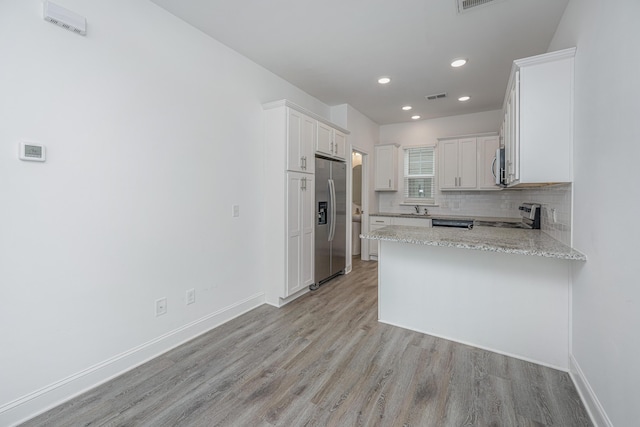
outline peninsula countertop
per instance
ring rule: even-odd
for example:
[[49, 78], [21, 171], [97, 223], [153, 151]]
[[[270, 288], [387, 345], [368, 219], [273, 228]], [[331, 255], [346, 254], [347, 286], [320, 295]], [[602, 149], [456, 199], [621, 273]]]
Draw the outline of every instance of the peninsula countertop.
[[376, 230], [361, 234], [360, 237], [372, 240], [389, 241], [422, 245], [450, 247], [495, 252], [526, 255], [580, 261], [586, 261], [585, 255], [551, 237], [540, 230], [517, 229], [475, 226], [472, 230], [458, 228], [440, 227], [387, 226]]

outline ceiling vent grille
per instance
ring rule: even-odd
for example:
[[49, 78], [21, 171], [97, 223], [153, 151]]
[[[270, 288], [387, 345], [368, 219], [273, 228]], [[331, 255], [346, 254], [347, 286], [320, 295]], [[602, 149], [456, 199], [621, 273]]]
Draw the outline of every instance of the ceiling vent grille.
[[427, 95], [426, 98], [428, 100], [435, 100], [439, 99], [446, 98], [447, 94], [445, 93], [438, 93], [440, 94]]
[[495, 2], [497, 0], [456, 0], [457, 5], [458, 13], [462, 13], [467, 11], [473, 8]]

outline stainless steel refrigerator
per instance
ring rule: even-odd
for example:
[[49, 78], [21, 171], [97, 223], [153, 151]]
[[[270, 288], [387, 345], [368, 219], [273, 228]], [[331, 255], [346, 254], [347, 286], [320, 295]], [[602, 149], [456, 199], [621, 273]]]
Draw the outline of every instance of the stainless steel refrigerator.
[[315, 171], [315, 192], [316, 210], [315, 233], [315, 262], [314, 283], [310, 289], [314, 289], [323, 283], [339, 274], [343, 274], [346, 264], [346, 230], [347, 208], [346, 163], [322, 158], [316, 158]]

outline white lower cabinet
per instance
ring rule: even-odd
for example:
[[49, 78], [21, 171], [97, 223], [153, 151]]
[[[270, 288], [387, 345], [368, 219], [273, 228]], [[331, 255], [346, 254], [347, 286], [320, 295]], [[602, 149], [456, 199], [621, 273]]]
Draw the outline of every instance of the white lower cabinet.
[[[369, 230], [372, 231], [379, 229], [391, 224], [391, 218], [389, 217], [374, 216], [370, 216], [369, 225]], [[369, 246], [369, 251], [370, 255], [377, 257], [378, 253], [378, 240], [371, 240]]]
[[431, 227], [431, 218], [425, 218], [403, 217], [399, 218], [394, 216], [391, 221], [392, 225], [410, 226], [421, 227]]
[[[369, 231], [373, 231], [384, 227], [390, 225], [412, 226], [425, 227], [431, 227], [431, 218], [410, 217], [412, 216], [400, 217], [374, 216], [370, 216], [369, 221]], [[369, 252], [370, 256], [378, 257], [378, 250], [379, 242], [376, 240], [370, 240], [369, 247]]]
[[312, 284], [314, 279], [313, 271], [314, 261], [314, 195], [315, 191], [313, 175], [293, 172], [287, 172], [287, 179], [286, 254], [286, 271], [285, 284], [280, 297], [285, 298]]

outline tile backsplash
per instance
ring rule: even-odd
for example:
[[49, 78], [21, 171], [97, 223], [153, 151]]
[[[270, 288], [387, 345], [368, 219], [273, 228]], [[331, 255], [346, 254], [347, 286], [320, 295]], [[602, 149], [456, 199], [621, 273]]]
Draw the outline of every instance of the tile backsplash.
[[[541, 229], [555, 239], [570, 246], [572, 242], [571, 228], [572, 212], [572, 189], [571, 184], [564, 184], [530, 189], [513, 189], [491, 192], [441, 192], [436, 195], [436, 206], [428, 208], [430, 214], [437, 215], [462, 215], [507, 218], [520, 218], [518, 207], [524, 202], [533, 202], [542, 204], [541, 223]], [[379, 211], [396, 213], [412, 212], [414, 207], [401, 205], [403, 201], [401, 192], [379, 194]]]

